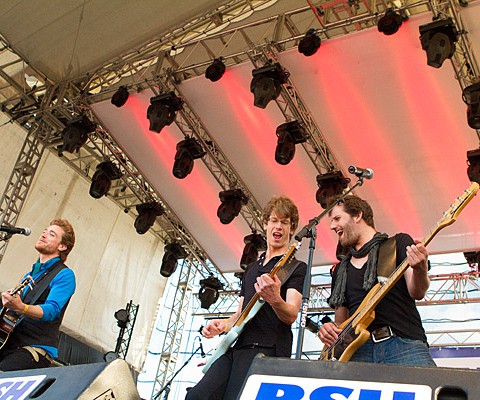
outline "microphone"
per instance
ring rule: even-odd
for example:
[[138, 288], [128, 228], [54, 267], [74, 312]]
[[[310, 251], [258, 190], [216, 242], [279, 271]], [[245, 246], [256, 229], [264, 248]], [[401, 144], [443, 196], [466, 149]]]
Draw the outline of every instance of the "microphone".
[[21, 228], [3, 225], [0, 226], [0, 231], [3, 232], [5, 232], [11, 234], [21, 234], [27, 236], [29, 236], [31, 232], [30, 228]]
[[203, 359], [206, 355], [206, 353], [204, 352], [201, 336], [199, 336], [199, 347], [201, 356]]
[[348, 168], [348, 172], [355, 175], [360, 178], [372, 179], [374, 175], [374, 171], [372, 169], [368, 168], [360, 168], [355, 166], [351, 166]]

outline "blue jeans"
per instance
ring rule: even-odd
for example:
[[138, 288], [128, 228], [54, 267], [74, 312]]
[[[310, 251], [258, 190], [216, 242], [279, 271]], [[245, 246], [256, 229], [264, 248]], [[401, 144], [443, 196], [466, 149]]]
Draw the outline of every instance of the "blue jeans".
[[361, 347], [356, 352], [353, 356], [350, 361], [362, 362], [393, 364], [416, 366], [436, 366], [429, 352], [428, 345], [422, 341], [403, 338], [394, 336], [389, 339], [378, 343], [374, 343], [371, 338]]

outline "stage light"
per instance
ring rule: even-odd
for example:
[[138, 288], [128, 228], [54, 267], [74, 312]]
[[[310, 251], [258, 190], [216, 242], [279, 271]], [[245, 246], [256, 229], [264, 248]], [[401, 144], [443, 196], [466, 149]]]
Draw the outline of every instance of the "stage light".
[[200, 286], [199, 297], [201, 305], [201, 308], [205, 309], [209, 309], [209, 307], [217, 301], [219, 297], [219, 290], [223, 290], [223, 286], [219, 280], [212, 275], [206, 279], [200, 280]]
[[464, 252], [463, 254], [469, 266], [472, 270], [478, 271], [478, 269], [480, 262], [480, 252], [478, 251], [473, 251], [469, 252]]
[[260, 234], [254, 232], [254, 233], [244, 237], [244, 241], [245, 245], [242, 255], [240, 263], [240, 267], [244, 270], [246, 269], [248, 265], [257, 260], [259, 251], [265, 251], [267, 247], [266, 240], [264, 236]]
[[176, 112], [182, 109], [183, 101], [180, 97], [176, 96], [173, 91], [168, 93], [157, 96], [150, 99], [150, 105], [147, 110], [147, 117], [150, 121], [149, 130], [159, 133], [165, 126], [169, 125], [175, 120]]
[[218, 194], [222, 205], [218, 206], [217, 215], [220, 220], [221, 224], [228, 224], [238, 215], [241, 210], [242, 205], [246, 205], [248, 202], [248, 198], [241, 189], [235, 189], [231, 190], [222, 191]]
[[295, 152], [295, 145], [306, 141], [306, 132], [302, 125], [297, 120], [288, 122], [278, 126], [276, 130], [276, 134], [278, 138], [275, 154], [275, 160], [282, 165], [286, 165], [294, 158]]
[[171, 276], [175, 270], [179, 259], [184, 259], [186, 256], [186, 252], [180, 244], [176, 242], [173, 242], [167, 245], [166, 245], [164, 250], [165, 252], [163, 257], [161, 266], [160, 270], [160, 274], [165, 277]]
[[174, 164], [173, 169], [173, 174], [176, 178], [181, 179], [185, 178], [192, 171], [194, 164], [194, 160], [203, 157], [206, 153], [201, 144], [197, 139], [193, 138], [186, 138], [186, 139], [178, 143], [176, 147], [176, 151]]
[[92, 178], [91, 187], [90, 185], [89, 193], [92, 197], [97, 199], [107, 194], [110, 189], [112, 181], [120, 178], [122, 175], [119, 169], [110, 161], [106, 161], [97, 165], [96, 170]]
[[252, 71], [253, 78], [251, 82], [250, 89], [254, 96], [254, 105], [260, 108], [265, 108], [270, 101], [275, 99], [280, 95], [281, 89], [281, 85], [287, 82], [289, 73], [281, 67], [279, 63], [269, 63], [263, 67], [259, 68]]
[[467, 151], [467, 166], [468, 164], [467, 173], [468, 177], [471, 182], [475, 182], [480, 183], [480, 149], [477, 149], [473, 150]]
[[221, 79], [225, 72], [226, 68], [226, 67], [221, 58], [216, 58], [212, 63], [206, 70], [205, 73], [205, 77], [210, 80], [210, 81], [215, 82]]
[[319, 48], [321, 44], [321, 39], [316, 33], [315, 29], [312, 28], [307, 31], [305, 35], [300, 41], [298, 47], [298, 51], [306, 56], [311, 56], [316, 53]]
[[116, 318], [117, 322], [117, 326], [121, 328], [126, 328], [130, 320], [129, 317], [129, 315], [126, 309], [120, 309], [115, 312], [114, 317]]
[[440, 68], [445, 60], [452, 57], [455, 51], [455, 43], [457, 40], [457, 35], [458, 33], [451, 18], [441, 19], [419, 27], [422, 49], [426, 51], [427, 55], [427, 65], [437, 68]]
[[96, 128], [96, 124], [91, 121], [84, 115], [80, 117], [66, 122], [66, 126], [61, 133], [63, 143], [57, 148], [59, 157], [64, 150], [71, 153], [78, 152], [79, 148], [83, 146], [86, 142], [88, 138], [88, 133], [93, 132]]
[[336, 171], [316, 176], [317, 183], [319, 188], [316, 193], [316, 201], [320, 204], [322, 208], [326, 209], [332, 200], [338, 197], [342, 194], [344, 189], [347, 187], [350, 180], [349, 178], [344, 178], [342, 173], [338, 171]]
[[134, 226], [138, 234], [143, 234], [147, 232], [153, 225], [157, 216], [163, 215], [164, 210], [158, 202], [153, 201], [136, 205], [136, 209], [139, 215], [135, 218]]
[[397, 32], [402, 24], [402, 16], [391, 8], [388, 8], [385, 13], [378, 21], [377, 25], [378, 31], [386, 35], [392, 35]]
[[468, 105], [467, 110], [467, 121], [469, 126], [474, 129], [480, 129], [480, 82], [470, 85], [464, 89], [462, 94], [464, 102]]
[[111, 99], [111, 103], [117, 107], [119, 108], [123, 106], [126, 102], [128, 100], [129, 94], [128, 90], [126, 86], [120, 86], [119, 88], [114, 94]]

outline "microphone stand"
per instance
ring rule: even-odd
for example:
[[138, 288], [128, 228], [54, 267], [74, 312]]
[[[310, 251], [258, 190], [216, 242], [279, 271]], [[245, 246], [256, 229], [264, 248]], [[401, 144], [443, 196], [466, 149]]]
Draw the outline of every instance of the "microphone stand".
[[310, 299], [311, 281], [311, 272], [313, 264], [313, 256], [315, 248], [315, 242], [317, 233], [316, 231], [316, 227], [321, 219], [327, 214], [338, 204], [357, 187], [363, 185], [363, 177], [359, 177], [357, 182], [337, 199], [319, 215], [311, 219], [307, 225], [303, 227], [295, 237], [295, 240], [300, 241], [306, 237], [310, 238], [307, 270], [304, 282], [302, 297], [302, 305], [300, 311], [300, 322], [299, 326], [295, 359], [301, 359], [303, 344], [304, 334], [306, 323], [309, 299]]
[[199, 346], [190, 356], [185, 362], [175, 373], [161, 389], [152, 398], [152, 400], [154, 400], [159, 399], [160, 395], [165, 391], [165, 395], [164, 400], [168, 399], [168, 396], [171, 388], [170, 387], [171, 384], [175, 378], [181, 371], [190, 362], [194, 355], [200, 351], [201, 351], [201, 346]]

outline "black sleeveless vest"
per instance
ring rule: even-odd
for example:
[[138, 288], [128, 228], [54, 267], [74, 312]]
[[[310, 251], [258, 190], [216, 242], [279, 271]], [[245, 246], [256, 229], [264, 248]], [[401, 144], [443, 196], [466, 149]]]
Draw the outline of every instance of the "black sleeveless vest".
[[[69, 300], [63, 308], [59, 317], [52, 321], [41, 321], [28, 318], [23, 318], [12, 333], [9, 341], [11, 346], [18, 347], [29, 345], [44, 345], [58, 348], [59, 329], [63, 319], [64, 314], [69, 302]], [[47, 287], [35, 302], [35, 305], [44, 304], [50, 292], [48, 285], [59, 272], [65, 268], [69, 268], [60, 260], [55, 263], [37, 279], [33, 290], [28, 291], [23, 299], [23, 303], [30, 304], [36, 294], [41, 283], [44, 281]]]

